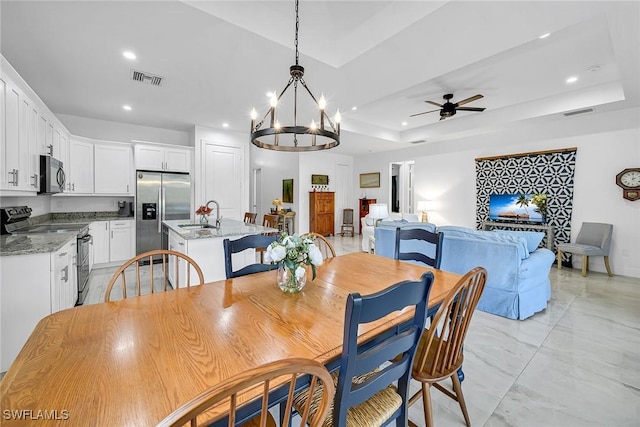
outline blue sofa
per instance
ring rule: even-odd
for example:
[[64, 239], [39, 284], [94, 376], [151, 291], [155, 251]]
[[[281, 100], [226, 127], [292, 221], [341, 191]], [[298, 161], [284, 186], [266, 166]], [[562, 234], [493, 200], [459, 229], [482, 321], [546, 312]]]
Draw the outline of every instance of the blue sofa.
[[[382, 224], [375, 229], [375, 253], [383, 256], [394, 257], [395, 228], [400, 227], [414, 228], [417, 226], [444, 233], [443, 239], [441, 269], [462, 274], [477, 266], [483, 266], [488, 273], [486, 286], [478, 305], [479, 310], [514, 319], [525, 319], [546, 308], [551, 295], [549, 272], [556, 256], [550, 250], [538, 247], [545, 233], [518, 231], [480, 231], [463, 227], [449, 226], [437, 227], [430, 223]], [[416, 241], [406, 243], [416, 245]]]

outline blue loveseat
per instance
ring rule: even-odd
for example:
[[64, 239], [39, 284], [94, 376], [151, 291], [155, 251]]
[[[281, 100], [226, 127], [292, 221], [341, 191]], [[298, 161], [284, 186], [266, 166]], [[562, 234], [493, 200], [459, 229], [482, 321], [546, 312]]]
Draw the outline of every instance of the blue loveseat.
[[[441, 270], [463, 274], [477, 266], [483, 266], [488, 273], [485, 289], [478, 305], [479, 310], [514, 319], [524, 319], [546, 308], [551, 295], [549, 272], [555, 258], [553, 252], [545, 248], [537, 248], [544, 233], [511, 231], [480, 231], [463, 227], [449, 226], [436, 227], [433, 223], [398, 223], [392, 224], [382, 223], [375, 230], [375, 254], [393, 258], [395, 242], [395, 228], [400, 227], [414, 228], [418, 227], [444, 233], [442, 251]], [[407, 245], [414, 245], [413, 250], [417, 249], [418, 242], [406, 242]]]

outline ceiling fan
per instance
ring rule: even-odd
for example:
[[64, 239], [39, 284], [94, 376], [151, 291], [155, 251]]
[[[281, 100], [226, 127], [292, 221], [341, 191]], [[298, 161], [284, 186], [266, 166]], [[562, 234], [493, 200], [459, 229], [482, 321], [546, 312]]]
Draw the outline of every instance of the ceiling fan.
[[442, 97], [445, 101], [444, 105], [433, 101], [425, 101], [425, 102], [442, 108], [411, 115], [410, 117], [414, 117], [420, 115], [438, 111], [440, 112], [440, 120], [443, 120], [456, 114], [457, 111], [468, 111], [481, 112], [485, 110], [485, 108], [469, 107], [459, 107], [470, 102], [483, 98], [483, 95], [476, 95], [455, 103], [449, 102], [453, 98], [453, 94], [446, 94]]

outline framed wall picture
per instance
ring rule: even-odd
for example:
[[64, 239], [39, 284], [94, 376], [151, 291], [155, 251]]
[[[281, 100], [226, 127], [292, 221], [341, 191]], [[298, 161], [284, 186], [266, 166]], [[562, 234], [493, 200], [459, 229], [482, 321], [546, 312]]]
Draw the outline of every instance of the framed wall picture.
[[311, 184], [314, 185], [329, 185], [329, 176], [327, 175], [320, 175], [315, 174], [311, 175]]
[[283, 181], [282, 194], [282, 202], [285, 203], [293, 203], [293, 193], [294, 195], [293, 188], [293, 179], [284, 179]]
[[360, 179], [360, 188], [376, 188], [380, 187], [380, 172], [375, 172], [373, 173], [364, 173], [359, 175]]

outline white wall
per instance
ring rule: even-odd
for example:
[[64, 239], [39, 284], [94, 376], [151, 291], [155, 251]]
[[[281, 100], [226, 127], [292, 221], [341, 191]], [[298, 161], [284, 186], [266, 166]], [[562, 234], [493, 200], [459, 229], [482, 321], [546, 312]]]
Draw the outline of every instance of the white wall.
[[185, 132], [168, 129], [136, 125], [126, 123], [109, 121], [77, 116], [62, 114], [55, 114], [72, 135], [80, 136], [100, 140], [124, 142], [130, 142], [133, 140], [188, 146], [193, 146], [192, 140], [189, 136], [189, 132]]
[[[615, 177], [623, 168], [640, 166], [640, 108], [622, 111], [562, 118], [550, 123], [527, 123], [508, 131], [433, 144], [425, 143], [409, 149], [368, 155], [356, 159], [354, 169], [354, 190], [361, 196], [364, 189], [358, 188], [357, 174], [365, 172], [381, 172], [381, 188], [365, 190], [368, 198], [377, 198], [379, 202], [389, 203], [389, 162], [415, 160], [415, 178], [416, 200], [433, 200], [434, 210], [429, 212], [429, 220], [439, 225], [453, 224], [475, 228], [475, 158], [480, 157], [573, 147], [577, 147], [572, 223], [572, 242], [584, 221], [613, 223], [614, 231], [610, 261], [614, 274], [640, 278], [640, 201], [633, 202], [622, 199], [622, 191], [615, 183]], [[590, 263], [590, 269], [605, 272], [602, 258], [596, 256]], [[579, 268], [580, 262], [574, 258], [574, 267]]]

